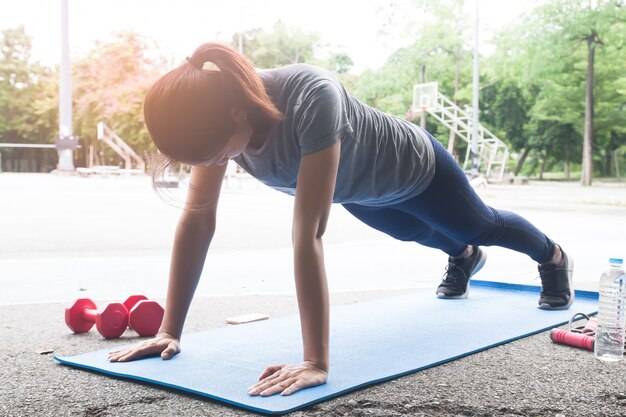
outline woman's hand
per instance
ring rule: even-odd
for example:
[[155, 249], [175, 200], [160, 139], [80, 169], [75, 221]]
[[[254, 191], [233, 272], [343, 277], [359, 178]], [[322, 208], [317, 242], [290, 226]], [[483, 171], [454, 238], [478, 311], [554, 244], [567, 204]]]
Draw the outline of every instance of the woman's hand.
[[253, 396], [269, 396], [281, 392], [281, 395], [289, 395], [302, 389], [321, 385], [326, 383], [328, 375], [327, 371], [321, 369], [311, 362], [305, 362], [299, 365], [288, 365], [284, 364], [278, 365], [273, 365], [266, 368], [261, 375], [258, 383], [248, 388], [249, 394]]
[[114, 362], [122, 362], [129, 361], [149, 356], [160, 355], [162, 359], [166, 360], [170, 359], [176, 354], [180, 352], [180, 343], [179, 339], [165, 332], [161, 332], [151, 339], [138, 344], [130, 348], [110, 352], [108, 356], [109, 361]]

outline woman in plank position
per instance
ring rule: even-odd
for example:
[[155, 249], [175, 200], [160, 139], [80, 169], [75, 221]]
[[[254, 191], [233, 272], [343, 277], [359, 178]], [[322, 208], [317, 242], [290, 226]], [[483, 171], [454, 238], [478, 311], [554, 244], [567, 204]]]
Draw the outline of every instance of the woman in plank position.
[[110, 361], [126, 361], [156, 354], [167, 360], [179, 352], [183, 326], [216, 226], [217, 202], [229, 158], [266, 185], [295, 196], [292, 234], [295, 278], [305, 356], [301, 364], [280, 364], [268, 366], [249, 390], [250, 395], [287, 394], [326, 383], [329, 369], [329, 302], [322, 241], [332, 203], [339, 203], [363, 222], [399, 240], [415, 242], [444, 251], [449, 257], [445, 275], [435, 294], [442, 298], [466, 298], [470, 278], [484, 265], [485, 255], [479, 246], [498, 245], [526, 254], [537, 262], [542, 284], [539, 309], [568, 309], [573, 301], [572, 262], [562, 249], [537, 228], [518, 215], [486, 206], [469, 184], [463, 171], [437, 140], [417, 126], [367, 106], [350, 95], [330, 72], [311, 66], [298, 64], [271, 70], [255, 70], [249, 61], [232, 49], [214, 42], [199, 46], [187, 62], [161, 77], [150, 89], [145, 100], [145, 120], [152, 139], [169, 163], [181, 162], [192, 165], [188, 197], [175, 234], [165, 314], [159, 334], [155, 338], [109, 355]]

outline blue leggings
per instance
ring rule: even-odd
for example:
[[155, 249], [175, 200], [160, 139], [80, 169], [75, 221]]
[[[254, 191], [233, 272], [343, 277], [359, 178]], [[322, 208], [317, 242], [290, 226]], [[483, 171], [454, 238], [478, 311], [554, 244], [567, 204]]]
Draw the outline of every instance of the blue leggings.
[[450, 256], [460, 256], [468, 245], [483, 246], [497, 245], [526, 254], [540, 264], [551, 260], [556, 244], [529, 222], [517, 214], [489, 207], [480, 198], [469, 183], [462, 169], [442, 145], [430, 135], [428, 135], [434, 147], [435, 159], [435, 174], [433, 180], [424, 192], [404, 202], [382, 207], [372, 207], [351, 203], [342, 204], [348, 211], [366, 224], [395, 238], [404, 241], [414, 241], [429, 247], [440, 249]]

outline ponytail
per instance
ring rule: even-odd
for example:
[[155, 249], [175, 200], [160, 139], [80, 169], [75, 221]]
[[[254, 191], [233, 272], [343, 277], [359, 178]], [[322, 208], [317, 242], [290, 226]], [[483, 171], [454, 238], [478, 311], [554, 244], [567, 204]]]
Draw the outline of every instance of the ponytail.
[[212, 63], [221, 74], [224, 82], [232, 93], [233, 104], [240, 106], [248, 113], [250, 122], [255, 131], [266, 131], [275, 122], [282, 119], [282, 115], [272, 102], [261, 79], [257, 74], [252, 64], [243, 56], [233, 49], [225, 45], [211, 42], [200, 45], [187, 60], [189, 65], [198, 70], [204, 70], [205, 63]]

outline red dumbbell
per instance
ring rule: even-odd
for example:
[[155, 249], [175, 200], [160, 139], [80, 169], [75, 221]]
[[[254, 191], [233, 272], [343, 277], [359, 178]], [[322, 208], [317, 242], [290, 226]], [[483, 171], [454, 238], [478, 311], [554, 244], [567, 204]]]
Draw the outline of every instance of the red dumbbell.
[[137, 332], [141, 336], [155, 336], [161, 325], [164, 313], [164, 310], [158, 302], [149, 300], [144, 295], [132, 295], [122, 304], [127, 308], [129, 315], [128, 326]]
[[102, 336], [108, 339], [117, 338], [123, 334], [127, 326], [128, 320], [128, 311], [124, 305], [120, 303], [110, 303], [102, 312], [98, 312], [96, 305], [91, 299], [83, 298], [75, 301], [71, 307], [65, 309], [65, 320], [68, 327], [75, 333], [83, 333], [87, 332], [95, 325]]

